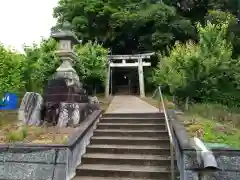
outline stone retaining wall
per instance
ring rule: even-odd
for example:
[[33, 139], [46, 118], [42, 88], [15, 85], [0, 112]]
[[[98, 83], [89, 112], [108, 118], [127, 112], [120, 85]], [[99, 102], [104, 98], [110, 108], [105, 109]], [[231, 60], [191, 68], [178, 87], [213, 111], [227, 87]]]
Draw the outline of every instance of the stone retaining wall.
[[[171, 122], [174, 132], [174, 137], [177, 141], [179, 145], [180, 153], [178, 153], [181, 160], [178, 163], [182, 165], [182, 169], [184, 172], [182, 175], [181, 180], [199, 180], [203, 177], [201, 175], [204, 170], [198, 162], [196, 150], [192, 147], [191, 142], [187, 135], [186, 129], [176, 118], [175, 114], [173, 110], [168, 112], [170, 122]], [[219, 169], [214, 171], [210, 169], [205, 177], [205, 180], [240, 180], [240, 150], [232, 149], [212, 149], [213, 155], [214, 155]]]
[[0, 179], [9, 180], [68, 180], [74, 177], [76, 168], [81, 162], [81, 156], [85, 153], [86, 147], [89, 143], [90, 138], [92, 135], [102, 111], [95, 111], [84, 121], [76, 132], [69, 139], [68, 143], [65, 145], [55, 145], [51, 144], [47, 145], [33, 144], [8, 144], [0, 146]]
[[[206, 180], [239, 180], [240, 178], [240, 151], [238, 150], [218, 150], [214, 149], [216, 150], [212, 150], [213, 153], [217, 162], [217, 163], [219, 170], [210, 172], [206, 175]], [[197, 152], [190, 150], [183, 150], [184, 167], [185, 175], [185, 180], [196, 179], [197, 176], [200, 180], [201, 172], [203, 172], [203, 169], [199, 164], [197, 160], [196, 153]]]

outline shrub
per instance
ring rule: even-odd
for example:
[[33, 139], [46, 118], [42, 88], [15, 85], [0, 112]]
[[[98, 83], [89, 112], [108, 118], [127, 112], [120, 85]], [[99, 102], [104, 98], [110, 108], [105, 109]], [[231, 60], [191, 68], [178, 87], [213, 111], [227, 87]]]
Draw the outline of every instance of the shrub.
[[190, 41], [185, 44], [180, 43], [176, 43], [169, 55], [162, 58], [154, 72], [153, 77], [155, 84], [161, 84], [167, 86], [172, 94], [181, 99], [199, 101], [217, 101], [225, 104], [230, 103], [237, 103], [240, 99], [239, 93], [237, 93], [239, 88], [239, 80], [240, 70], [239, 62], [231, 58], [232, 54], [232, 44], [226, 40], [226, 35], [229, 23], [225, 22], [218, 24], [214, 24], [207, 22], [206, 26], [202, 26], [198, 22], [197, 27], [199, 35], [199, 43], [195, 43]]

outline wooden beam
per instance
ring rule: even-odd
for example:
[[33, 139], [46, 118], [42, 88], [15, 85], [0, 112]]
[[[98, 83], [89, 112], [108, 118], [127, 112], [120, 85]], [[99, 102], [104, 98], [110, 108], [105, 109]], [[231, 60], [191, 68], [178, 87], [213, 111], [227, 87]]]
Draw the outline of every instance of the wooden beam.
[[[110, 66], [111, 67], [138, 67], [139, 63], [138, 62], [134, 63], [112, 63], [111, 61]], [[151, 63], [149, 62], [142, 62], [142, 66], [151, 66]]]
[[137, 54], [127, 55], [109, 55], [108, 58], [112, 60], [120, 60], [125, 59], [123, 60], [134, 59], [140, 59], [138, 58], [145, 59], [149, 59], [152, 55], [156, 54], [152, 52], [152, 53]]

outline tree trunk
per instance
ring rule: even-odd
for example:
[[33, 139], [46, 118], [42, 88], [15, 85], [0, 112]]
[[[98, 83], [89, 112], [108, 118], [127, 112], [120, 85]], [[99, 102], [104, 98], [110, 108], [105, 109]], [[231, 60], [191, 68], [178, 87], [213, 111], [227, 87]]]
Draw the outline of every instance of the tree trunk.
[[93, 84], [94, 92], [93, 90], [93, 95], [96, 96], [97, 89], [96, 88], [96, 84]]

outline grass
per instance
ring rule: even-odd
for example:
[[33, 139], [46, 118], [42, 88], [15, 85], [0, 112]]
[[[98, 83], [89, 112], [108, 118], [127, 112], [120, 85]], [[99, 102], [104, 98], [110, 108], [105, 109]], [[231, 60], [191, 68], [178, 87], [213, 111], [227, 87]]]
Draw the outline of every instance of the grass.
[[[232, 109], [220, 104], [214, 104], [205, 103], [201, 104], [193, 104], [189, 106], [189, 110], [181, 114], [177, 115], [177, 119], [183, 123], [188, 133], [189, 137], [194, 137], [192, 136], [198, 137], [207, 143], [217, 143], [226, 144], [234, 148], [240, 148], [240, 109]], [[164, 100], [167, 108], [171, 109], [176, 107], [172, 102], [170, 97], [165, 97]], [[145, 98], [144, 100], [150, 104], [158, 107], [157, 100], [153, 100], [152, 98]]]
[[[42, 127], [30, 126], [24, 126], [17, 120], [18, 118], [18, 112], [16, 111], [4, 111], [0, 112], [0, 143], [7, 143], [22, 142], [27, 143], [48, 144], [65, 144], [67, 141], [69, 136], [77, 130], [77, 128], [70, 127], [64, 128], [53, 127], [45, 125], [41, 126]], [[105, 95], [100, 94], [98, 97], [100, 104], [101, 109], [106, 110], [108, 107], [111, 101], [111, 97], [107, 99], [103, 96]]]
[[1, 126], [0, 137], [0, 143], [10, 143], [21, 142], [26, 143], [51, 144], [64, 144], [66, 143], [68, 138], [72, 133], [76, 131], [76, 128], [70, 127], [65, 128], [51, 127], [45, 125], [40, 127], [36, 126], [25, 126], [16, 121], [11, 123], [7, 123]]
[[[145, 101], [149, 104], [157, 108], [160, 108], [158, 107], [162, 108], [162, 105], [157, 98], [155, 99], [154, 100], [151, 96], [147, 96], [144, 98], [140, 98]], [[164, 101], [164, 103], [166, 107], [164, 108], [173, 109], [175, 108], [174, 102], [173, 104], [171, 100], [170, 99], [172, 98], [168, 97], [166, 98], [165, 96]]]
[[63, 128], [51, 127], [44, 125], [40, 127], [32, 126], [26, 126], [22, 125], [20, 121], [18, 121], [18, 112], [16, 111], [2, 111], [0, 114], [0, 143], [12, 143], [19, 142], [30, 143], [49, 144], [47, 143], [56, 144], [63, 144], [67, 142], [67, 137], [68, 139], [69, 135], [76, 131], [75, 130], [75, 129], [71, 127], [67, 128]]

